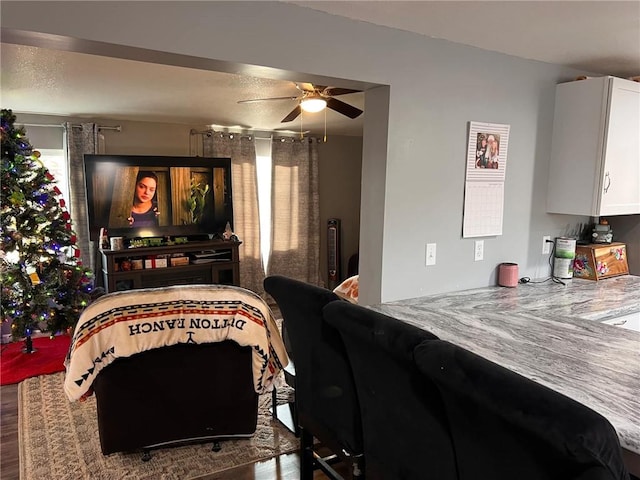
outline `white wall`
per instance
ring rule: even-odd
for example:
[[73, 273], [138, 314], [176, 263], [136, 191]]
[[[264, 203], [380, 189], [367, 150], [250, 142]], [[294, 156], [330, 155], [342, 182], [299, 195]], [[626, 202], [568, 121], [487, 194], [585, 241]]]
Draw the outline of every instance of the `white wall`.
[[[371, 303], [495, 284], [496, 264], [507, 260], [519, 263], [521, 275], [546, 276], [546, 257], [540, 255], [542, 235], [558, 236], [586, 218], [545, 214], [545, 199], [555, 84], [586, 72], [530, 61], [346, 19], [278, 2], [4, 2], [2, 6], [2, 28], [57, 34], [75, 38], [72, 48], [81, 48], [80, 38], [212, 59], [388, 85], [388, 102], [380, 101], [381, 92], [366, 92], [363, 149], [361, 232], [361, 300]], [[478, 121], [511, 124], [511, 129], [505, 193], [503, 236], [485, 238], [485, 261], [473, 262], [473, 239], [461, 239], [465, 157], [468, 121]], [[428, 268], [424, 266], [426, 242], [437, 242], [438, 264]]]

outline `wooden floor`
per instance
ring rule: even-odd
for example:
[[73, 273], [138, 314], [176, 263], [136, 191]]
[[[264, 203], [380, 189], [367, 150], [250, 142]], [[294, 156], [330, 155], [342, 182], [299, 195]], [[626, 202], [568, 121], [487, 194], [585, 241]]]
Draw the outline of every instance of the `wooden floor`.
[[19, 480], [18, 432], [18, 384], [0, 387], [0, 478], [3, 480]]
[[[0, 479], [5, 480], [19, 480], [18, 426], [18, 385], [0, 386]], [[291, 453], [268, 460], [236, 468], [222, 473], [200, 477], [199, 480], [294, 480], [299, 478], [299, 454]], [[318, 470], [314, 475], [314, 479], [320, 480], [328, 478]], [[336, 466], [337, 470], [347, 478], [343, 468]]]

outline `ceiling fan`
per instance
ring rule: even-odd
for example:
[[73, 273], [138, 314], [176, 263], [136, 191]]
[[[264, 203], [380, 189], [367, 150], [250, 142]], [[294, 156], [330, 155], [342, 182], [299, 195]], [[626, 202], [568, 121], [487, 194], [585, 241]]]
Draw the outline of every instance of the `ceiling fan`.
[[298, 104], [280, 123], [290, 122], [299, 116], [303, 110], [309, 112], [318, 112], [326, 108], [333, 110], [352, 119], [356, 118], [364, 112], [355, 107], [335, 98], [336, 96], [360, 92], [360, 90], [356, 90], [330, 86], [314, 85], [310, 83], [296, 83], [296, 88], [301, 92], [296, 96], [290, 96], [243, 100], [236, 102], [240, 104], [245, 103], [252, 103], [264, 101], [285, 100], [297, 100]]

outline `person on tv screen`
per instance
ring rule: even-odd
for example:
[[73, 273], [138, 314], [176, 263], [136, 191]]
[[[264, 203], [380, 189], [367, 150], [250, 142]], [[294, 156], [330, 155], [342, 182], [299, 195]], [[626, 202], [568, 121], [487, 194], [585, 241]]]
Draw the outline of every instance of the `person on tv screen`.
[[131, 227], [157, 227], [159, 224], [156, 192], [158, 183], [158, 179], [155, 173], [148, 171], [139, 171], [136, 180], [133, 201], [129, 223]]

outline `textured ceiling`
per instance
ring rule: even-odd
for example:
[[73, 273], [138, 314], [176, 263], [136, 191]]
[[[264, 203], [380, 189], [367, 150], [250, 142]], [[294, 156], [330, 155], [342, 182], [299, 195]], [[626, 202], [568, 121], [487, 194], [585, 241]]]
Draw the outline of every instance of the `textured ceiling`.
[[[17, 112], [28, 113], [196, 125], [212, 125], [247, 130], [286, 131], [312, 130], [320, 134], [324, 128], [324, 113], [304, 114], [296, 120], [284, 124], [280, 122], [296, 105], [296, 101], [285, 100], [238, 104], [237, 100], [287, 96], [296, 96], [300, 93], [294, 82], [267, 79], [122, 59], [3, 43], [1, 47], [2, 75], [2, 103]], [[352, 120], [331, 110], [327, 110], [327, 134], [362, 135], [362, 123], [360, 119]], [[364, 110], [364, 93], [341, 95], [341, 100]]]
[[[299, 93], [293, 82], [214, 72], [203, 70], [3, 43], [0, 57], [2, 64], [1, 90], [3, 107], [19, 112], [121, 120], [130, 120], [207, 125], [252, 130], [310, 131], [322, 134], [325, 122], [324, 114], [305, 114], [291, 123], [279, 123], [297, 105], [293, 99], [237, 105], [238, 100], [269, 97], [294, 96]], [[327, 2], [288, 2], [342, 16], [530, 59], [570, 66], [598, 74], [609, 74], [624, 77], [640, 75], [640, 2], [594, 1], [495, 1]], [[362, 135], [362, 117], [352, 120], [328, 109], [326, 119], [328, 134]], [[339, 96], [344, 101], [364, 110], [364, 93]]]

